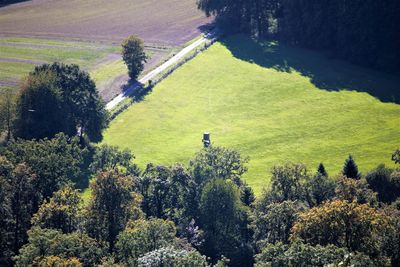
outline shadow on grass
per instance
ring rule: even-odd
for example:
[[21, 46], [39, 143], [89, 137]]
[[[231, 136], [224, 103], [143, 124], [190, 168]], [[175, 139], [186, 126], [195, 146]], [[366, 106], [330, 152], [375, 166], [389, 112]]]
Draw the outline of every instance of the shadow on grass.
[[143, 100], [145, 96], [151, 92], [154, 86], [153, 84], [143, 84], [136, 80], [129, 80], [129, 82], [122, 87], [123, 92], [126, 93], [129, 91], [129, 88], [135, 88], [127, 95], [135, 102], [139, 102]]
[[221, 41], [223, 45], [227, 47], [236, 58], [268, 68], [272, 68], [278, 71], [289, 73], [293, 71], [298, 71], [302, 75], [310, 78], [310, 80], [317, 88], [330, 91], [350, 90], [352, 91], [365, 92], [377, 98], [383, 102], [391, 102], [400, 104], [400, 78], [395, 76], [372, 70], [365, 68], [359, 67], [343, 61], [331, 59], [322, 53], [309, 50], [280, 45], [276, 42], [257, 42], [250, 38], [239, 35], [235, 35], [226, 38]]

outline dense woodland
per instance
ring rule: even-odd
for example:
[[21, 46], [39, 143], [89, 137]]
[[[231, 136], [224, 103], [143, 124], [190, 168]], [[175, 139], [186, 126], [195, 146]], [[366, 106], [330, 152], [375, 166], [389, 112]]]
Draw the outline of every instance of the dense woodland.
[[[272, 181], [258, 198], [240, 177], [246, 172], [246, 164], [249, 160], [234, 150], [212, 146], [199, 151], [187, 165], [157, 166], [149, 163], [143, 171], [134, 164], [134, 155], [128, 150], [121, 151], [111, 146], [82, 145], [78, 137], [71, 138], [61, 133], [50, 139], [34, 140], [17, 139], [2, 147], [0, 153], [0, 266], [106, 266], [325, 266], [400, 266], [400, 169], [389, 169], [382, 165], [364, 175], [360, 173], [352, 156], [345, 161], [342, 173], [330, 177], [321, 163], [315, 171], [307, 169], [303, 164], [287, 163], [274, 167], [266, 177]], [[85, 184], [87, 177], [92, 177], [90, 199], [84, 202], [79, 191]], [[400, 164], [400, 149], [393, 154], [393, 161]]]
[[348, 60], [357, 64], [399, 74], [400, 64], [400, 2], [396, 0], [382, 0], [351, 1], [341, 0], [337, 1], [323, 0], [240, 0], [236, 1], [216, 0], [198, 0], [198, 7], [208, 15], [215, 15], [221, 28], [228, 32], [237, 31], [248, 33], [259, 38], [273, 38], [294, 45], [326, 51], [328, 55]]

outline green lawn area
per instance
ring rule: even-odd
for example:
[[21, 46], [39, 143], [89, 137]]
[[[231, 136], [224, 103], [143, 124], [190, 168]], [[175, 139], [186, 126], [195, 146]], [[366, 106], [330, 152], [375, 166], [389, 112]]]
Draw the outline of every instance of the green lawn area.
[[160, 164], [186, 163], [202, 146], [201, 140], [203, 131], [210, 131], [213, 145], [233, 148], [250, 157], [249, 170], [244, 178], [258, 194], [263, 187], [268, 185], [270, 175], [269, 171], [273, 165], [289, 161], [305, 163], [313, 173], [319, 162], [323, 162], [331, 175], [336, 175], [341, 170], [343, 162], [349, 153], [353, 154], [360, 169], [364, 173], [382, 163], [392, 166], [391, 153], [400, 146], [400, 105], [390, 102], [398, 97], [400, 80], [394, 77], [354, 66], [340, 61], [328, 59], [324, 55], [306, 50], [287, 47], [270, 42], [261, 45], [241, 36], [233, 36], [219, 42], [186, 64], [158, 85], [153, 90], [142, 102], [135, 104], [116, 118], [105, 132], [104, 143], [131, 149], [136, 156], [136, 161], [142, 168], [149, 162]]
[[106, 71], [115, 73], [114, 69], [121, 71], [120, 64], [117, 67], [114, 62], [104, 70], [104, 66], [106, 62], [101, 62], [111, 53], [120, 54], [120, 46], [116, 45], [95, 43], [96, 42], [82, 42], [66, 40], [64, 41], [56, 40], [25, 38], [18, 38], [0, 37], [0, 88], [3, 88], [1, 81], [8, 81], [17, 84], [20, 79], [25, 76], [37, 65], [45, 63], [51, 63], [57, 61], [71, 64], [72, 63], [80, 65], [81, 68], [88, 70], [97, 69], [97, 65], [101, 65], [103, 69], [95, 73], [97, 78], [96, 82], [105, 82], [101, 79], [109, 78], [104, 75]]

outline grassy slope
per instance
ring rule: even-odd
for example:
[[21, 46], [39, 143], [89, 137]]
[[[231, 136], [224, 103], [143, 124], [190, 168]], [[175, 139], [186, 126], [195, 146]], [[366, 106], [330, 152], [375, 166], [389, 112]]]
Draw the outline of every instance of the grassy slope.
[[[178, 162], [187, 162], [201, 147], [202, 131], [211, 131], [213, 144], [237, 149], [250, 157], [249, 170], [245, 178], [258, 193], [267, 183], [269, 178], [268, 170], [275, 164], [290, 161], [303, 162], [313, 169], [322, 161], [332, 175], [339, 172], [345, 159], [350, 152], [354, 155], [360, 168], [364, 172], [383, 162], [391, 166], [390, 154], [400, 143], [400, 105], [384, 103], [367, 93], [340, 89], [351, 89], [364, 90], [381, 97], [380, 92], [391, 89], [398, 82], [392, 77], [355, 67], [341, 62], [329, 60], [318, 54], [309, 51], [279, 46], [258, 47], [249, 40], [236, 36], [226, 40], [224, 44], [218, 43], [185, 65], [174, 74], [155, 87], [152, 93], [142, 102], [131, 107], [114, 120], [105, 134], [104, 142], [133, 150], [137, 157], [137, 161], [142, 167], [148, 162], [167, 164]], [[320, 88], [326, 88], [338, 91], [329, 91]]]

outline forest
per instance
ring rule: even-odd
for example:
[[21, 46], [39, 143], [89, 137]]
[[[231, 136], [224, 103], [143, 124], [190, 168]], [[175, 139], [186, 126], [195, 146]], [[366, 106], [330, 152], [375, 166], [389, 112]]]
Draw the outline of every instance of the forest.
[[351, 1], [341, 0], [337, 1], [323, 0], [240, 0], [236, 1], [216, 0], [198, 0], [198, 7], [208, 15], [216, 16], [217, 21], [221, 28], [228, 32], [244, 32], [259, 38], [270, 38], [277, 39], [292, 45], [321, 50], [331, 56], [348, 60], [356, 64], [393, 73], [399, 73], [400, 65], [400, 15], [400, 2], [396, 0], [377, 1], [373, 0], [359, 1], [361, 0]]
[[[272, 183], [256, 198], [251, 188], [240, 178], [247, 170], [246, 165], [249, 159], [232, 149], [215, 146], [206, 147], [197, 153], [187, 165], [177, 163], [172, 166], [154, 165], [150, 163], [142, 171], [134, 162], [133, 152], [108, 145], [82, 145], [79, 137], [71, 138], [60, 132], [50, 139], [32, 140], [17, 139], [2, 147], [0, 153], [0, 266], [111, 266], [329, 266], [400, 266], [400, 170], [387, 168], [381, 165], [365, 174], [361, 174], [352, 155], [346, 159], [341, 173], [328, 175], [322, 162], [314, 172], [301, 163], [285, 163], [273, 167], [269, 174]], [[92, 177], [90, 181], [91, 195], [89, 200], [83, 201], [79, 190], [89, 181], [83, 177]], [[395, 163], [400, 164], [400, 150], [396, 150], [392, 157]]]

